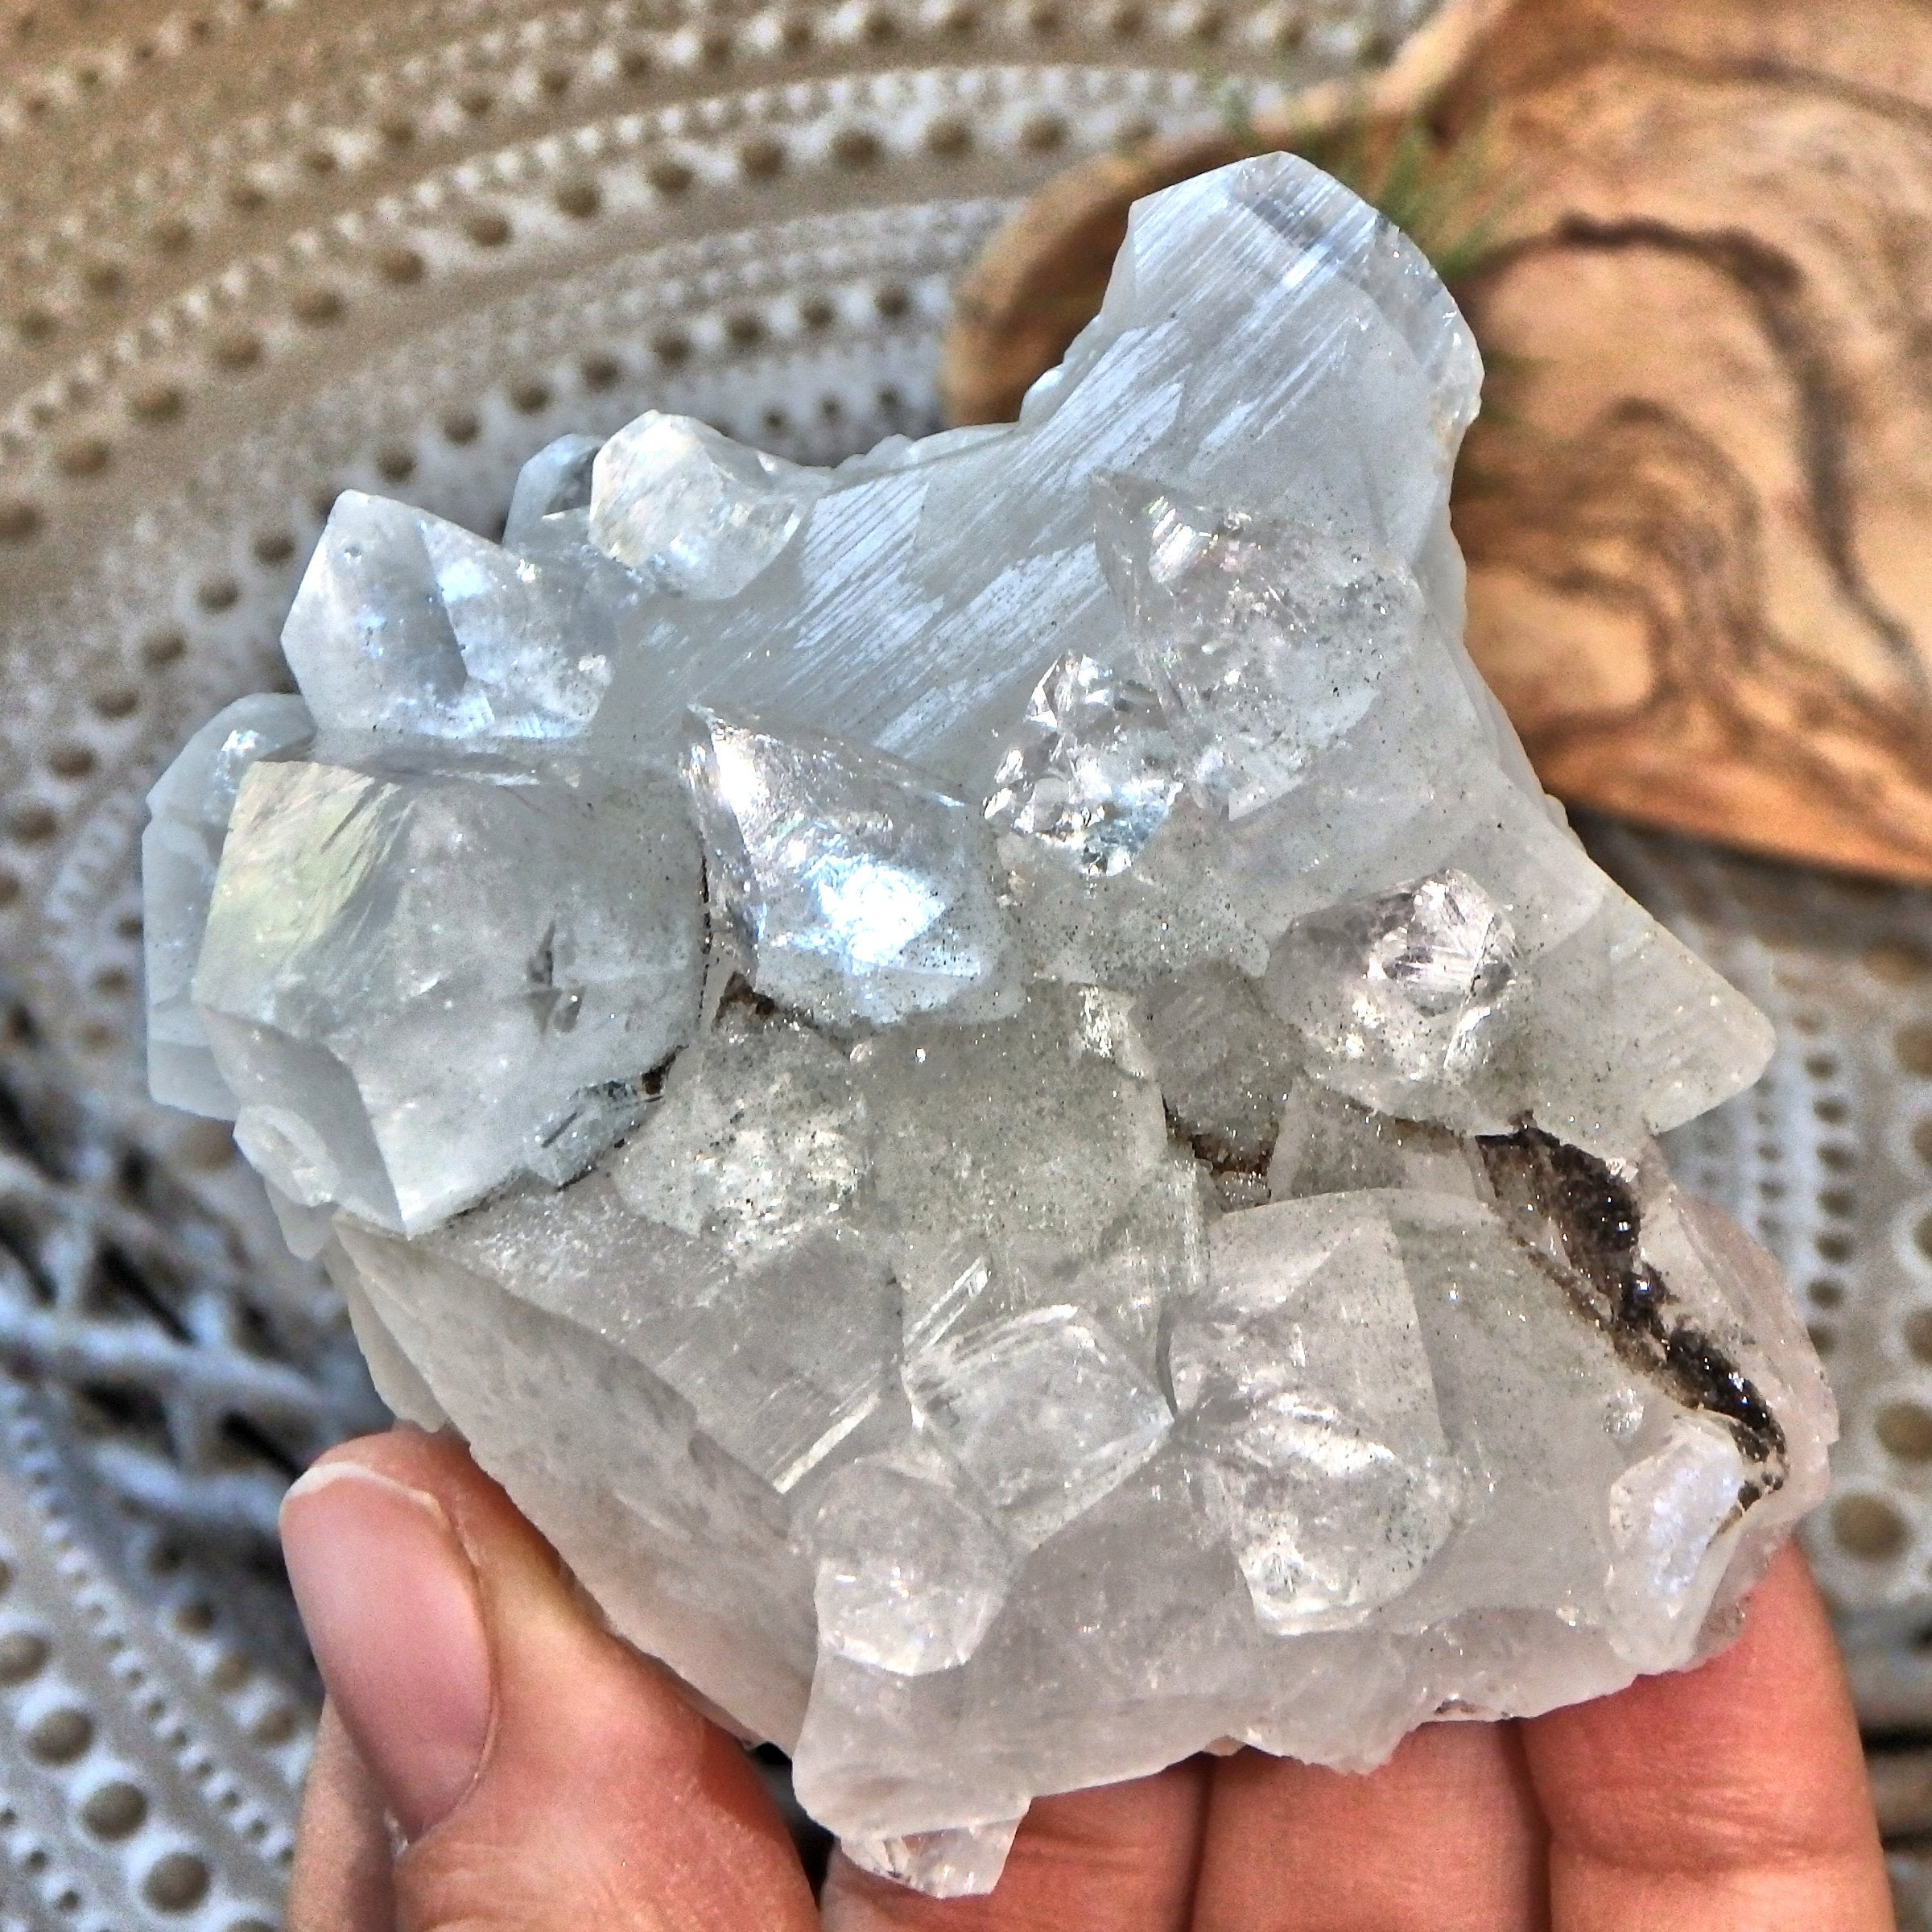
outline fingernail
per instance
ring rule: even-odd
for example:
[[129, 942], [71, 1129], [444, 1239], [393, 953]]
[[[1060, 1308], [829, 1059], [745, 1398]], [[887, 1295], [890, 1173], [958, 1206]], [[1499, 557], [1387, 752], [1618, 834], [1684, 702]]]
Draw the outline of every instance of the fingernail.
[[413, 1840], [448, 1814], [475, 1780], [488, 1735], [493, 1697], [490, 1657], [475, 1573], [442, 1508], [432, 1496], [395, 1482], [352, 1461], [338, 1461], [310, 1471], [289, 1488], [282, 1508], [281, 1533], [285, 1559], [299, 1608], [328, 1692], [406, 1838]]

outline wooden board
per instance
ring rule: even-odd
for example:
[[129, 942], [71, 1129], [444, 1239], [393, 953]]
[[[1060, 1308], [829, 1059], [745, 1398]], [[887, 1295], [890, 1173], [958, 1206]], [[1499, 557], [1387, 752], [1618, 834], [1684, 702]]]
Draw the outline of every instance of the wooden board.
[[[1522, 0], [1470, 17], [1447, 60], [1377, 99], [1351, 147], [1331, 103], [1260, 138], [1352, 163], [1373, 193], [1377, 155], [1426, 147], [1428, 168], [1460, 203], [1466, 247], [1456, 246], [1457, 208], [1402, 191], [1465, 266], [1452, 279], [1491, 365], [1485, 407], [1459, 469], [1455, 515], [1470, 566], [1470, 648], [1513, 716], [1546, 785], [1564, 799], [1790, 857], [1932, 882], [1932, 9], [1893, 0], [1854, 0], [1831, 8], [1779, 0]], [[1049, 189], [996, 243], [964, 290], [948, 353], [948, 394], [960, 420], [998, 420], [1095, 307], [1132, 197], [1242, 152], [1233, 134], [1088, 164]]]

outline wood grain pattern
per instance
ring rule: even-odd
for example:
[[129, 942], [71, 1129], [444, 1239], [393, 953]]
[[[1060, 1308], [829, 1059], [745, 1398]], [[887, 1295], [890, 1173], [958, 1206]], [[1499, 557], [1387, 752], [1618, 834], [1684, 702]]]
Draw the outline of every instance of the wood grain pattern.
[[[1902, 0], [1857, 0], [1827, 10], [1794, 0], [1520, 0], [1486, 19], [1409, 102], [1377, 101], [1363, 154], [1426, 103], [1427, 140], [1493, 222], [1480, 266], [1455, 284], [1491, 363], [1488, 400], [1458, 474], [1455, 520], [1470, 564], [1470, 644], [1551, 789], [1566, 799], [1791, 857], [1932, 881], [1932, 7]], [[1233, 136], [1076, 170], [1001, 239], [967, 290], [950, 346], [950, 394], [963, 419], [1003, 415], [1096, 303], [1132, 196], [1233, 156]], [[1260, 130], [1268, 144], [1333, 149], [1332, 120]]]

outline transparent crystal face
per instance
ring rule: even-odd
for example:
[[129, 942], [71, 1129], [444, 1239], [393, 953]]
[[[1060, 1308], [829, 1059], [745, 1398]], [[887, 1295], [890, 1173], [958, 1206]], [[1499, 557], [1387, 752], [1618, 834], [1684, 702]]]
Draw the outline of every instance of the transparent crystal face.
[[526, 466], [500, 547], [403, 505], [345, 495], [304, 578], [284, 639], [303, 697], [247, 699], [196, 735], [154, 792], [145, 877], [155, 1093], [234, 1120], [291, 1232], [339, 1279], [375, 1377], [399, 1414], [460, 1432], [628, 1637], [793, 1761], [800, 1797], [865, 1866], [940, 1894], [986, 1890], [1030, 1801], [1240, 1744], [1359, 1770], [1439, 1713], [1535, 1713], [1700, 1657], [1824, 1479], [1831, 1405], [1783, 1283], [1743, 1235], [1671, 1187], [1651, 1138], [1747, 1085], [1769, 1051], [1763, 1020], [1588, 864], [1465, 658], [1447, 481], [1480, 374], [1466, 328], [1426, 262], [1385, 221], [1302, 162], [1269, 156], [1141, 201], [1101, 314], [1011, 425], [893, 440], [832, 470], [800, 470], [671, 415], [552, 444]]
[[592, 541], [617, 561], [650, 576], [666, 588], [691, 599], [724, 599], [744, 589], [778, 556], [797, 532], [807, 508], [825, 486], [819, 473], [741, 445], [690, 419], [650, 412], [615, 435], [596, 455], [591, 476], [588, 530]]
[[1127, 869], [1165, 819], [1181, 782], [1172, 737], [1162, 724], [1153, 691], [1085, 657], [1068, 657], [1058, 662], [1037, 686], [1026, 707], [1022, 737], [1001, 758], [985, 810], [989, 820], [1067, 854], [1080, 873], [1109, 877]]

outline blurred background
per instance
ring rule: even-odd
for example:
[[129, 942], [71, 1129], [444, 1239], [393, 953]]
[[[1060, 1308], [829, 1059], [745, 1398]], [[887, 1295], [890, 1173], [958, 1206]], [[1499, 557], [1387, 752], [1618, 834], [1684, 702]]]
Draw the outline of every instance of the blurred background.
[[380, 490], [495, 535], [519, 462], [564, 430], [609, 431], [647, 406], [690, 412], [790, 456], [829, 460], [890, 434], [1005, 415], [1093, 308], [1132, 196], [1257, 147], [1294, 146], [1348, 179], [1428, 249], [1472, 317], [1492, 378], [1458, 481], [1457, 523], [1472, 564], [1472, 646], [1601, 862], [1773, 1016], [1780, 1050], [1759, 1088], [1673, 1137], [1680, 1175], [1740, 1218], [1787, 1267], [1844, 1411], [1834, 1496], [1807, 1536], [1847, 1648], [1906, 1926], [1932, 1926], [1932, 13], [1905, 0], [0, 0], [0, 1931], [275, 1926], [316, 1695], [271, 1541], [280, 1490], [327, 1443], [382, 1420], [321, 1278], [287, 1259], [225, 1129], [144, 1102], [137, 849], [147, 787], [191, 729], [236, 695], [287, 684], [275, 639], [303, 562], [337, 491]]

